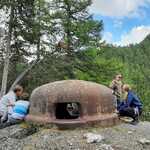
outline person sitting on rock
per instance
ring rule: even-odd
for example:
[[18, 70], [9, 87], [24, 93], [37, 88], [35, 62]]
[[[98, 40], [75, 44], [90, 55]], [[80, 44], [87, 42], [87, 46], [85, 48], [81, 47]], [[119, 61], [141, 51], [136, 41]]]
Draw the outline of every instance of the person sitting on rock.
[[17, 99], [18, 98], [22, 95], [23, 91], [23, 87], [19, 85], [16, 85], [14, 89], [2, 97], [0, 101], [0, 121], [3, 122], [7, 121], [8, 113], [8, 111], [11, 112], [15, 103]]
[[22, 99], [24, 100], [18, 100], [17, 103], [16, 101], [14, 106], [13, 109], [12, 113], [11, 111], [9, 112], [8, 110], [8, 118], [7, 122], [3, 123], [0, 125], [0, 129], [13, 125], [20, 123], [23, 121], [24, 121], [25, 118], [28, 113], [30, 103], [29, 102], [29, 95], [26, 93], [25, 92], [22, 96]]
[[127, 92], [127, 97], [125, 101], [124, 99], [123, 103], [122, 101], [119, 107], [119, 114], [120, 116], [124, 116], [133, 118], [133, 122], [132, 120], [131, 124], [136, 125], [139, 121], [139, 117], [142, 113], [142, 105], [141, 101], [132, 91], [129, 85], [127, 84], [126, 83], [123, 87], [123, 91], [126, 92]]

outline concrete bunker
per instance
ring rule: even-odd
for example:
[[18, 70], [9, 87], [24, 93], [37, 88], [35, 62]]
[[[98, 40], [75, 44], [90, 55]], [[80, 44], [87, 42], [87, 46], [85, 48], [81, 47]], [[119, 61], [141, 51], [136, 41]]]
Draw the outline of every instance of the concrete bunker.
[[86, 81], [76, 80], [65, 80], [63, 81], [59, 81], [47, 84], [37, 88], [33, 92], [31, 96], [31, 102], [30, 113], [27, 118], [27, 120], [44, 124], [53, 124], [64, 127], [71, 127], [75, 126], [99, 124], [101, 126], [111, 126], [117, 124], [118, 120], [118, 118], [116, 114], [114, 114], [114, 96], [112, 95], [112, 91], [108, 88], [102, 85], [95, 83]]

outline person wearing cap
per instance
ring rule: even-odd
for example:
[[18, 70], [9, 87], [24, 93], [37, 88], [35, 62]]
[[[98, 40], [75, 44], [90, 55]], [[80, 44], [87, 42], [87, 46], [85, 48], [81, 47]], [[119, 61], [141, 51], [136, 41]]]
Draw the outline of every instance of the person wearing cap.
[[3, 122], [7, 121], [8, 113], [8, 112], [12, 112], [13, 108], [14, 105], [17, 99], [17, 98], [21, 96], [23, 92], [23, 87], [19, 85], [16, 85], [14, 89], [13, 90], [9, 92], [1, 98], [0, 103], [0, 118], [1, 122]]
[[136, 125], [139, 121], [139, 117], [142, 113], [142, 105], [141, 101], [137, 95], [133, 92], [128, 84], [125, 84], [123, 87], [123, 91], [126, 92], [127, 92], [127, 98], [122, 102], [121, 103], [119, 107], [119, 114], [120, 116], [124, 116], [133, 118], [133, 122], [132, 120], [131, 124]]

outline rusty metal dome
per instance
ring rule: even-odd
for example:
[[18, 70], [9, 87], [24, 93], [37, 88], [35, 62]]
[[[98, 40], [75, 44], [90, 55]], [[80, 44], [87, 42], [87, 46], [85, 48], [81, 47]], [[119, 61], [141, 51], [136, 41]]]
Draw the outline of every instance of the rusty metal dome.
[[63, 81], [59, 81], [47, 84], [37, 88], [33, 92], [30, 99], [31, 103], [30, 109], [30, 113], [27, 118], [27, 120], [30, 120], [34, 122], [38, 122], [43, 124], [46, 123], [55, 124], [59, 126], [70, 127], [75, 125], [75, 126], [96, 124], [100, 123], [100, 126], [111, 126], [117, 123], [118, 119], [117, 115], [113, 113], [115, 109], [114, 106], [114, 96], [112, 95], [112, 91], [108, 88], [102, 85], [91, 82], [78, 80], [65, 80]]

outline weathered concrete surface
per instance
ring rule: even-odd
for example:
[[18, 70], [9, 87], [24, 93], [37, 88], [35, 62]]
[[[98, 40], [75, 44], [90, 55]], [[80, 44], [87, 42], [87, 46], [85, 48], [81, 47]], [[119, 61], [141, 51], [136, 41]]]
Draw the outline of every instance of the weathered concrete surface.
[[[34, 90], [31, 96], [31, 100], [30, 115], [26, 118], [29, 120], [35, 121], [41, 123], [53, 123], [62, 126], [67, 126], [80, 125], [85, 124], [83, 125], [91, 124], [100, 123], [101, 126], [111, 126], [117, 123], [118, 119], [117, 115], [113, 113], [115, 109], [114, 106], [114, 96], [112, 95], [112, 91], [108, 88], [102, 85], [91, 82], [84, 81], [78, 80], [64, 80], [66, 81], [61, 81], [55, 82], [41, 86]], [[58, 103], [68, 103], [70, 102], [74, 103], [79, 103], [80, 105], [80, 116], [78, 119], [70, 120], [62, 120], [56, 119], [55, 112], [57, 102]]]
[[[146, 144], [140, 144], [139, 140], [144, 138], [148, 140], [150, 140], [150, 123], [148, 122], [142, 122], [136, 126], [133, 126], [128, 124], [124, 124], [120, 125], [110, 128], [88, 128], [84, 129], [68, 130], [58, 130], [55, 128], [50, 129], [46, 129], [40, 128], [38, 132], [31, 135], [28, 133], [33, 133], [32, 130], [21, 125], [10, 127], [0, 130], [0, 150], [150, 150], [150, 145], [145, 143]], [[98, 143], [94, 143], [88, 144], [86, 139], [84, 137], [85, 134], [90, 132], [91, 133], [100, 135], [104, 137], [104, 140]], [[35, 131], [34, 129], [33, 127], [33, 131]]]

